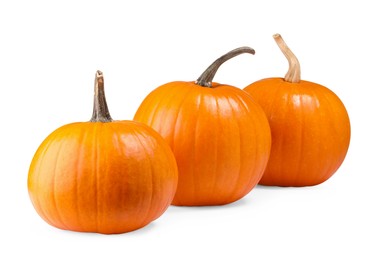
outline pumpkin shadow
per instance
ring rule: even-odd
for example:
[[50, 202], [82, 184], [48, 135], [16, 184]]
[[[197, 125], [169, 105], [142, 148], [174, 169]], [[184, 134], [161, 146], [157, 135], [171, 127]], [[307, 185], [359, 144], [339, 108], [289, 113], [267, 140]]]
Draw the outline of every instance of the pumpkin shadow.
[[274, 186], [262, 185], [258, 184], [254, 189], [261, 190], [284, 190], [288, 188], [293, 188], [295, 187], [290, 187]]
[[60, 229], [53, 227], [56, 231], [62, 233], [67, 234], [72, 234], [76, 236], [85, 237], [110, 237], [110, 238], [114, 237], [123, 236], [144, 235], [147, 233], [152, 232], [158, 225], [153, 221], [145, 226], [131, 231], [120, 233], [114, 233], [108, 234], [96, 232], [84, 232], [69, 230]]
[[258, 184], [255, 188], [255, 189], [265, 191], [274, 191], [276, 190], [281, 192], [283, 191], [296, 190], [294, 191], [300, 190], [298, 191], [304, 190], [308, 190], [324, 188], [322, 187], [326, 185], [321, 185], [322, 183], [317, 185], [301, 186], [274, 186], [262, 185]]
[[231, 203], [222, 205], [215, 205], [195, 206], [181, 206], [171, 205], [169, 208], [169, 212], [173, 212], [173, 213], [185, 211], [213, 211], [232, 208], [237, 208], [246, 206], [249, 202], [249, 200], [245, 197], [241, 199]]
[[123, 236], [130, 236], [141, 235], [145, 235], [147, 233], [151, 232], [160, 225], [153, 221], [154, 222], [152, 222], [141, 228], [128, 232], [120, 234], [116, 234], [118, 235]]
[[242, 198], [234, 202], [228, 204], [220, 205], [198, 206], [178, 206], [172, 205], [167, 209], [171, 213], [180, 213], [190, 211], [214, 211], [226, 209], [234, 209], [246, 207], [250, 207], [253, 201], [265, 200], [269, 197], [269, 193], [277, 191], [278, 192], [285, 192], [292, 189], [298, 189], [298, 187], [286, 187], [276, 186], [256, 185], [252, 191], [248, 194]]
[[238, 200], [228, 204], [220, 205], [196, 206], [180, 206], [172, 205], [168, 208], [170, 212], [194, 211], [213, 211], [223, 209], [240, 208], [249, 206], [255, 198], [255, 196], [257, 201], [260, 194], [254, 194], [257, 193], [262, 193], [262, 191], [279, 191], [279, 192], [294, 188], [294, 187], [289, 188], [289, 187], [274, 186], [256, 185], [253, 190], [242, 198]]

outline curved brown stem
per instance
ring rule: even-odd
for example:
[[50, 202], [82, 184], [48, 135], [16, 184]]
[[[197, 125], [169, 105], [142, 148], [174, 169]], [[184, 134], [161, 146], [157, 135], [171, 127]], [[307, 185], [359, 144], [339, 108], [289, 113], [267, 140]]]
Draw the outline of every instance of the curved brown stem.
[[289, 64], [289, 68], [284, 78], [287, 82], [296, 83], [300, 82], [301, 78], [301, 75], [300, 64], [297, 58], [292, 51], [288, 47], [283, 39], [280, 34], [274, 34], [273, 37], [280, 49], [283, 53], [287, 59]]
[[201, 75], [197, 80], [195, 83], [201, 86], [206, 87], [211, 87], [211, 84], [214, 77], [218, 69], [223, 63], [232, 58], [240, 54], [245, 53], [255, 54], [255, 50], [249, 47], [242, 47], [235, 49], [222, 56], [213, 62]]
[[104, 81], [103, 74], [101, 71], [97, 70], [95, 77], [94, 99], [93, 113], [90, 122], [109, 122], [113, 121], [113, 120], [110, 115], [105, 97], [104, 86]]

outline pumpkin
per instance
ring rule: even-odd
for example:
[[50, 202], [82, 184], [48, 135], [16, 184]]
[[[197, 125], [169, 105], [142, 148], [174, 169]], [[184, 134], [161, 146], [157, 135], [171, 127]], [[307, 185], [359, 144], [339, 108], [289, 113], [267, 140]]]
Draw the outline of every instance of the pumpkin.
[[177, 81], [168, 83], [154, 89], [142, 102], [136, 112], [134, 120], [142, 122], [152, 127], [163, 136], [173, 150], [178, 165], [179, 179], [176, 194], [173, 200], [172, 205], [191, 206], [223, 205], [239, 200], [253, 189], [261, 178], [270, 154], [271, 137], [269, 125], [263, 110], [250, 96], [237, 87], [217, 83], [212, 81], [219, 66], [230, 58], [243, 53], [249, 53], [254, 54], [254, 49], [247, 47], [241, 47], [226, 54], [213, 62], [196, 81]]
[[60, 229], [108, 234], [128, 232], [143, 227], [160, 216], [165, 211], [172, 201], [177, 185], [177, 167], [174, 156], [169, 146], [159, 134], [144, 124], [132, 121], [114, 121], [110, 116], [105, 98], [103, 74], [97, 70], [96, 77], [93, 116], [89, 122], [78, 122], [65, 125], [52, 132], [42, 143], [36, 152], [30, 166], [28, 178], [28, 189], [31, 200], [37, 212], [46, 222]]
[[342, 163], [346, 155], [349, 146], [351, 130], [347, 110], [337, 95], [329, 89], [319, 84], [300, 79], [300, 65], [298, 60], [279, 34], [275, 34], [274, 39], [288, 60], [290, 68], [284, 78], [277, 77], [263, 79], [253, 83], [244, 88], [262, 107], [266, 113], [272, 131], [272, 145], [270, 157], [265, 173], [259, 183], [264, 185], [285, 186], [310, 186], [319, 184], [327, 180], [335, 173]]

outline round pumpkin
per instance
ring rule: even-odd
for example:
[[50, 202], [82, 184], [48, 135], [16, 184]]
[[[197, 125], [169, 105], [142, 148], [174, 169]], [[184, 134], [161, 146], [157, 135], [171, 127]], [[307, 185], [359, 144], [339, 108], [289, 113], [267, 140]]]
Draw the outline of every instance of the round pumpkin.
[[97, 70], [93, 116], [89, 122], [81, 122], [64, 125], [53, 132], [44, 140], [36, 152], [30, 166], [28, 178], [28, 189], [31, 200], [37, 212], [45, 221], [54, 226], [61, 229], [86, 232], [95, 232], [107, 234], [128, 232], [143, 227], [160, 216], [170, 204], [176, 190], [178, 174], [174, 156], [169, 146], [158, 133], [144, 124], [132, 121], [113, 121], [109, 114], [105, 99], [102, 73]]
[[196, 81], [178, 81], [165, 84], [155, 89], [143, 100], [136, 113], [134, 119], [150, 126], [160, 133], [169, 144], [173, 151], [178, 165], [179, 178], [177, 191], [172, 203], [174, 205], [194, 206], [221, 205], [233, 202], [243, 197], [255, 187], [262, 175], [269, 157], [271, 141], [270, 130], [266, 116], [261, 107], [247, 94], [240, 89], [233, 86], [212, 82], [215, 73], [221, 64], [227, 60], [242, 53], [254, 53], [253, 49], [246, 47], [241, 47], [230, 52], [217, 59]]
[[267, 78], [253, 83], [243, 89], [248, 93], [260, 104], [266, 113], [269, 121], [272, 133], [272, 145], [270, 157], [265, 173], [259, 183], [264, 185], [285, 186], [308, 186], [320, 184], [328, 179], [335, 173], [342, 163], [346, 155], [349, 146], [351, 130], [347, 110], [336, 94], [324, 86], [309, 81], [301, 80], [300, 75], [300, 65], [298, 60], [286, 44], [280, 34], [275, 34], [274, 38], [280, 48], [289, 61], [289, 70], [284, 78]]

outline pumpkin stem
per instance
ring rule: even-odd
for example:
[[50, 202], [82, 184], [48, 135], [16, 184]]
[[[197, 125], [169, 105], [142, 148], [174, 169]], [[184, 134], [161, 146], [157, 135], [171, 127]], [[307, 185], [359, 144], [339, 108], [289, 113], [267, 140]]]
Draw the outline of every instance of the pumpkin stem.
[[255, 50], [249, 47], [241, 47], [233, 50], [222, 56], [213, 62], [201, 75], [197, 80], [195, 83], [201, 86], [206, 87], [211, 87], [212, 85], [212, 81], [218, 69], [223, 63], [232, 58], [240, 54], [245, 53], [255, 54]]
[[287, 59], [289, 64], [289, 69], [284, 78], [286, 82], [295, 83], [299, 83], [301, 79], [301, 75], [300, 64], [297, 58], [292, 51], [288, 47], [283, 39], [280, 34], [274, 34], [273, 37], [280, 49], [283, 53]]
[[109, 122], [113, 121], [113, 120], [110, 115], [105, 97], [104, 86], [104, 82], [103, 73], [100, 71], [98, 69], [95, 75], [95, 82], [94, 97], [94, 101], [93, 114], [91, 120], [90, 118], [90, 122]]

